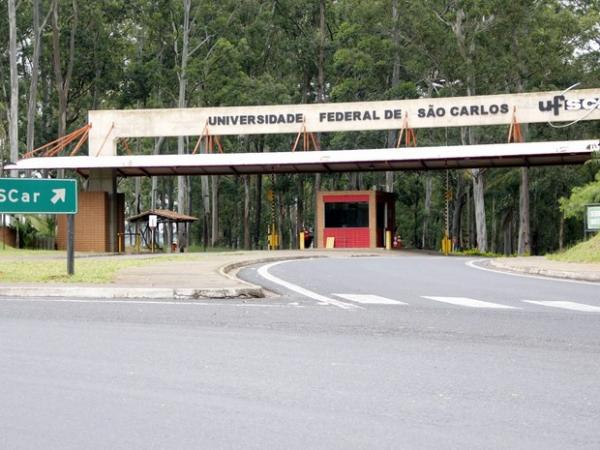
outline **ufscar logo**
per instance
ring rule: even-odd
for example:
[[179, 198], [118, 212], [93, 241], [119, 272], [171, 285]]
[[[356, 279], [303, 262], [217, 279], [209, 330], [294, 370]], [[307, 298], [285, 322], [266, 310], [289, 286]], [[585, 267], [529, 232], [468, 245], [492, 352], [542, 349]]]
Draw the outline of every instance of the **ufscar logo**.
[[561, 111], [588, 111], [596, 109], [600, 109], [600, 97], [590, 98], [568, 99], [563, 95], [557, 95], [559, 96], [554, 96], [552, 100], [542, 101], [539, 102], [539, 111], [546, 112], [553, 111], [554, 116], [558, 116]]

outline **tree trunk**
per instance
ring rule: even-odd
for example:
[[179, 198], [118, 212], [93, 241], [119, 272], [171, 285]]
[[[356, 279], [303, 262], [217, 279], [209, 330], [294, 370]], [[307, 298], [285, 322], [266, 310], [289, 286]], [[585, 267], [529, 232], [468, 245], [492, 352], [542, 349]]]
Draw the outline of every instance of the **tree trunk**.
[[[157, 197], [158, 177], [153, 176], [151, 186], [151, 209], [153, 210], [157, 208]], [[155, 138], [155, 142], [153, 151], [153, 155], [157, 155], [160, 154], [160, 150], [164, 141], [165, 137], [160, 137], [156, 139]]]
[[37, 97], [39, 73], [39, 62], [41, 54], [41, 35], [49, 17], [49, 15], [46, 16], [42, 24], [40, 26], [40, 0], [33, 0], [32, 8], [33, 20], [33, 40], [32, 44], [34, 49], [33, 51], [31, 67], [31, 75], [27, 117], [27, 130], [26, 139], [27, 151], [33, 150], [35, 143], [35, 120], [37, 109]]
[[[399, 49], [400, 45], [399, 20], [399, 15], [398, 0], [392, 0], [392, 37], [393, 59], [393, 63], [391, 85], [392, 89], [398, 86], [400, 78], [400, 53]], [[394, 192], [394, 171], [387, 171], [385, 175], [386, 192]], [[396, 143], [397, 133], [395, 130], [390, 130], [387, 135], [388, 145], [389, 148], [394, 148]]]
[[[517, 251], [519, 255], [531, 254], [530, 216], [529, 180], [529, 172], [527, 167], [522, 167], [520, 171], [521, 179], [519, 194], [519, 217], [518, 240]], [[525, 88], [521, 74], [517, 72], [516, 77], [516, 86], [518, 92], [523, 92]], [[528, 124], [521, 124], [521, 129], [523, 140], [527, 140], [528, 128]], [[516, 34], [513, 40], [513, 45], [517, 47]], [[520, 68], [525, 71], [524, 67]]]
[[[462, 8], [458, 8], [456, 12], [455, 22], [451, 27], [457, 42], [459, 52], [464, 62], [466, 73], [465, 77], [466, 81], [467, 96], [472, 96], [476, 95], [475, 68], [474, 64], [476, 53], [476, 33], [473, 29], [467, 40], [467, 30], [465, 30], [466, 16], [465, 12]], [[487, 234], [484, 195], [484, 172], [479, 169], [472, 169], [471, 173], [473, 177], [473, 195], [475, 214], [475, 219], [478, 251], [487, 252]], [[473, 145], [477, 144], [477, 140], [474, 128], [468, 128], [468, 140], [469, 145]]]
[[[16, 162], [18, 158], [18, 112], [19, 84], [17, 68], [17, 51], [16, 44], [17, 38], [16, 9], [15, 0], [8, 0], [9, 37], [9, 55], [10, 77], [10, 101], [9, 124], [9, 134], [10, 156], [11, 162]], [[17, 171], [11, 171], [11, 176], [15, 177], [19, 175]]]
[[472, 197], [473, 189], [472, 185], [467, 187], [467, 202], [466, 211], [467, 225], [466, 229], [467, 235], [467, 247], [470, 249], [475, 247], [476, 243], [474, 228], [474, 216], [472, 207], [473, 205]]
[[[320, 0], [319, 19], [319, 49], [317, 69], [317, 90], [317, 103], [325, 103], [325, 56], [326, 34], [326, 11], [325, 0]], [[321, 174], [316, 174], [315, 178], [313, 202], [314, 208], [314, 219], [313, 228], [316, 234], [317, 226], [317, 196], [320, 189], [321, 181]], [[315, 236], [315, 248], [316, 246], [317, 240]]]
[[277, 233], [279, 237], [279, 244], [278, 249], [283, 249], [284, 245], [284, 239], [283, 230], [285, 229], [284, 224], [284, 220], [286, 220], [285, 207], [284, 209], [281, 192], [279, 192], [274, 198], [276, 199], [278, 208], [278, 212], [277, 229]]
[[[167, 195], [168, 205], [168, 209], [174, 211], [174, 183], [172, 177], [167, 178], [168, 182]], [[173, 230], [170, 223], [166, 226], [167, 230], [167, 239], [165, 245], [167, 252], [172, 252], [173, 234]]]
[[[296, 219], [296, 225], [295, 229], [296, 239], [299, 239], [299, 233], [303, 230], [305, 226], [304, 213], [304, 180], [303, 175], [298, 175], [298, 192], [296, 200], [296, 211], [295, 215]], [[295, 247], [298, 248], [298, 246]]]
[[254, 248], [256, 249], [260, 248], [261, 226], [262, 202], [262, 175], [258, 174], [256, 177], [255, 205], [255, 213], [254, 236]]
[[[187, 67], [189, 52], [190, 20], [191, 0], [183, 0], [184, 11], [182, 44], [180, 69], [179, 74], [179, 85], [178, 108], [185, 108], [186, 104], [187, 71]], [[179, 214], [185, 214], [187, 211], [187, 201], [186, 176], [178, 176], [178, 206], [177, 210]], [[181, 252], [187, 247], [187, 239], [186, 226], [183, 224], [178, 224], [178, 244]], [[178, 155], [185, 154], [184, 136], [178, 136]], [[175, 42], [175, 50], [177, 53], [177, 42]]]
[[422, 237], [421, 244], [422, 248], [429, 248], [429, 242], [430, 238], [429, 234], [430, 222], [430, 218], [432, 201], [433, 179], [430, 172], [425, 173], [425, 187], [424, 210], [423, 220]]
[[215, 247], [219, 239], [219, 215], [218, 211], [219, 207], [218, 197], [219, 181], [219, 176], [211, 176], [211, 200], [212, 205], [211, 216], [211, 247]]
[[76, 0], [72, 0], [72, 15], [69, 46], [69, 55], [66, 73], [63, 73], [61, 57], [60, 40], [59, 9], [58, 0], [54, 0], [52, 6], [52, 31], [53, 61], [58, 101], [58, 137], [63, 137], [66, 132], [68, 97], [74, 64], [75, 56], [75, 36], [78, 23], [78, 8]]
[[[135, 213], [140, 215], [142, 208], [141, 197], [142, 179], [141, 177], [135, 177]], [[140, 140], [138, 138], [136, 148], [137, 154], [140, 154], [141, 144]]]
[[243, 175], [244, 196], [244, 200], [243, 223], [243, 234], [244, 250], [250, 250], [251, 243], [250, 236], [250, 188], [249, 175]]
[[512, 215], [509, 213], [507, 213], [503, 221], [503, 227], [504, 231], [503, 236], [504, 236], [503, 251], [504, 255], [512, 255]]
[[210, 197], [209, 176], [200, 176], [201, 186], [201, 191], [203, 211], [203, 245], [205, 249], [209, 244], [211, 239], [210, 236]]
[[527, 166], [520, 168], [521, 180], [519, 194], [519, 220], [518, 243], [518, 254], [522, 255], [531, 254], [530, 236], [530, 213], [529, 184], [529, 174]]
[[558, 241], [559, 251], [562, 251], [564, 248], [564, 228], [565, 220], [564, 215], [561, 210], [560, 217], [559, 226], [559, 230]]
[[473, 179], [473, 194], [476, 230], [477, 242], [477, 247], [480, 252], [487, 252], [487, 235], [486, 220], [484, 198], [484, 181], [483, 172], [479, 169], [472, 169]]
[[453, 202], [452, 230], [451, 235], [457, 247], [462, 248], [463, 244], [461, 234], [462, 210], [464, 203], [463, 182], [462, 177], [460, 172], [457, 178], [457, 183], [456, 190]]
[[497, 252], [497, 228], [496, 207], [496, 200], [494, 197], [492, 200], [491, 212], [492, 222], [491, 238], [490, 245], [490, 250], [493, 254]]

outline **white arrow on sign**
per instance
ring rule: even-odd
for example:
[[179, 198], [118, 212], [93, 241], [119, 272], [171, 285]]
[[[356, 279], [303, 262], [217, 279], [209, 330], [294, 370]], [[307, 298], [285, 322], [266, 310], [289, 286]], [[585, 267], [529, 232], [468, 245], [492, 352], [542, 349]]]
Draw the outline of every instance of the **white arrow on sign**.
[[53, 189], [54, 195], [51, 199], [52, 204], [56, 204], [59, 200], [63, 202], [65, 202], [66, 196], [66, 189], [62, 188], [64, 189]]

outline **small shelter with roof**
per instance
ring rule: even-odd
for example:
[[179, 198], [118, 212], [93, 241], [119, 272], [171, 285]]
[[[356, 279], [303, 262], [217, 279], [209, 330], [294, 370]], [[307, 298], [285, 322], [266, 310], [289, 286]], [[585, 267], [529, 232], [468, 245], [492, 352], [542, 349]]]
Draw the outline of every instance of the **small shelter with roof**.
[[[130, 217], [126, 220], [130, 223], [138, 227], [143, 245], [148, 248], [161, 248], [157, 245], [156, 238], [158, 233], [156, 231], [161, 224], [171, 230], [173, 224], [189, 224], [198, 220], [196, 217], [180, 214], [174, 211], [162, 209], [155, 209], [146, 211], [137, 215]], [[176, 244], [171, 241], [171, 250], [176, 250]], [[170, 237], [173, 233], [169, 232]]]

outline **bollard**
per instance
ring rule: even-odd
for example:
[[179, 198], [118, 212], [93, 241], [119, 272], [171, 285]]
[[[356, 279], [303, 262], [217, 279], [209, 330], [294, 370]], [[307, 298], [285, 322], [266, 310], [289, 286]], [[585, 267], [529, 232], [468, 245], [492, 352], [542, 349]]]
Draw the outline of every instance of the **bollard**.
[[300, 250], [304, 250], [305, 248], [305, 234], [304, 232], [300, 232], [299, 235], [299, 248]]
[[387, 250], [391, 250], [392, 246], [392, 232], [389, 230], [387, 230], [385, 234], [385, 249]]

